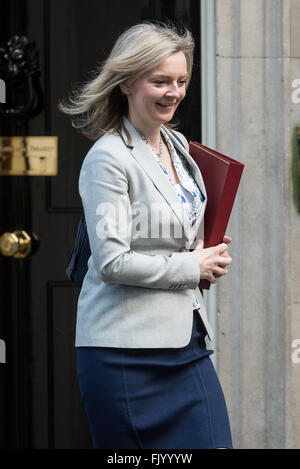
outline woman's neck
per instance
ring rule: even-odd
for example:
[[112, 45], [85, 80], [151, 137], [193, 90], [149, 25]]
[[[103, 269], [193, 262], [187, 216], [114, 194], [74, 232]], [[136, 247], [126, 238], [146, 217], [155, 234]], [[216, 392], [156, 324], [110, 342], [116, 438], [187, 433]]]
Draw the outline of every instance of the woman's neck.
[[157, 148], [159, 147], [160, 137], [161, 125], [154, 126], [150, 126], [143, 122], [144, 121], [139, 120], [139, 122], [135, 122], [135, 119], [128, 115], [128, 119], [138, 132], [142, 134], [153, 148]]

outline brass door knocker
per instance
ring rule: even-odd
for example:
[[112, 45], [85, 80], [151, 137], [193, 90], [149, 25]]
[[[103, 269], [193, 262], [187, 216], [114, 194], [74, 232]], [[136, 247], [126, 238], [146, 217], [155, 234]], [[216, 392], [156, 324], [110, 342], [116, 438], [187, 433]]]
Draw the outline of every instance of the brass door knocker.
[[0, 117], [9, 117], [29, 119], [35, 116], [41, 112], [43, 108], [43, 95], [39, 78], [41, 74], [38, 61], [38, 50], [36, 49], [35, 42], [30, 40], [24, 36], [14, 35], [5, 46], [0, 46], [0, 77], [4, 80], [6, 87], [6, 104], [0, 105]]

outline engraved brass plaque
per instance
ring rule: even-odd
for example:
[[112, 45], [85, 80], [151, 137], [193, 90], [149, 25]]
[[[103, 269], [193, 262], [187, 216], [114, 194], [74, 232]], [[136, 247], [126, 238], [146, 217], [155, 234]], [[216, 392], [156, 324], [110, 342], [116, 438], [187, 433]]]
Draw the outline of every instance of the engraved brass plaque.
[[58, 136], [28, 136], [26, 137], [0, 137], [0, 175], [6, 175], [53, 176], [57, 175]]

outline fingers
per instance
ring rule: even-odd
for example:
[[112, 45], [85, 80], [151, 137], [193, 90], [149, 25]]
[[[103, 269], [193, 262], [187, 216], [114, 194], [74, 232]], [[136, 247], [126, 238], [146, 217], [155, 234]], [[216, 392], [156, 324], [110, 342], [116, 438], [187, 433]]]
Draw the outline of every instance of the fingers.
[[209, 280], [211, 283], [216, 283], [216, 279], [217, 279], [228, 273], [228, 270], [221, 267], [217, 267], [213, 270], [215, 271], [210, 275]]
[[216, 246], [218, 255], [219, 255], [217, 262], [217, 264], [214, 269], [210, 276], [210, 282], [212, 283], [216, 283], [216, 280], [220, 277], [227, 274], [229, 270], [225, 268], [230, 264], [231, 264], [232, 260], [231, 256], [228, 253], [228, 244], [230, 244], [231, 240], [232, 240], [230, 236], [225, 235], [223, 239], [223, 243], [220, 244]]
[[[223, 239], [223, 243], [222, 243], [217, 246], [219, 254], [227, 250], [228, 249], [228, 245], [232, 240], [231, 236], [225, 235]], [[195, 250], [202, 249], [204, 248], [204, 241], [201, 239], [200, 239], [197, 244]]]
[[193, 251], [197, 256], [202, 274], [204, 278], [208, 279], [212, 284], [216, 283], [217, 279], [222, 276], [228, 274], [227, 266], [232, 262], [232, 258], [228, 253], [228, 245], [231, 241], [231, 237], [227, 236], [223, 237], [224, 242], [212, 247], [204, 249], [204, 241], [200, 239], [197, 243], [195, 250]]
[[213, 284], [216, 283], [216, 279], [217, 277], [218, 279], [218, 275], [216, 273], [216, 278], [215, 277], [213, 273], [208, 277], [209, 282]]
[[232, 238], [230, 236], [226, 235], [225, 235], [223, 239], [223, 243], [224, 241], [225, 243], [230, 244], [230, 243], [232, 240]]
[[219, 255], [221, 254], [228, 249], [228, 245], [226, 243], [222, 243], [216, 246], [217, 248], [218, 253]]
[[220, 266], [219, 266], [217, 267], [216, 267], [214, 272], [214, 276], [219, 276], [226, 275], [228, 272], [228, 270]]
[[[229, 244], [231, 243], [232, 239], [230, 236], [226, 235], [225, 235], [223, 239], [223, 243], [219, 244], [218, 247], [220, 249], [223, 251], [227, 249]], [[204, 247], [204, 241], [201, 239], [200, 239], [197, 244], [195, 249], [203, 249]]]
[[218, 262], [217, 262], [219, 266], [223, 267], [228, 265], [231, 264], [232, 260], [232, 258], [228, 253], [225, 257], [225, 255], [219, 256]]

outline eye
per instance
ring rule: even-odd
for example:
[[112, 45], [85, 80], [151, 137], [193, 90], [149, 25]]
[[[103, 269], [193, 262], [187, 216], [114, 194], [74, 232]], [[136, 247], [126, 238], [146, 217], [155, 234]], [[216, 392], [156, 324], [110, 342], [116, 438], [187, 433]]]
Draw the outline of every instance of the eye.
[[153, 82], [157, 85], [160, 85], [166, 82], [160, 80], [156, 80], [156, 81]]
[[186, 84], [187, 80], [181, 80], [180, 79], [179, 84], [182, 85]]

